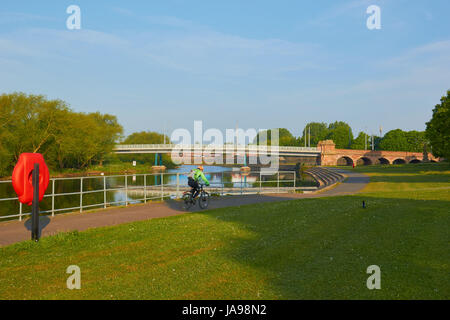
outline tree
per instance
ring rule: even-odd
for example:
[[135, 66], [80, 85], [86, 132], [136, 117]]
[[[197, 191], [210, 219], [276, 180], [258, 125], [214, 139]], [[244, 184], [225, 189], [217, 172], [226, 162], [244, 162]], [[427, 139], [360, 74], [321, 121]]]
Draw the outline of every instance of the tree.
[[326, 139], [328, 139], [333, 140], [336, 146], [336, 148], [340, 149], [344, 149], [349, 148], [353, 139], [353, 134], [351, 128], [347, 123], [341, 121], [337, 121], [335, 122], [330, 124], [328, 128], [328, 133]]
[[106, 155], [111, 152], [117, 140], [121, 136], [122, 129], [115, 116], [97, 113], [86, 114], [73, 112], [63, 100], [49, 100], [40, 95], [27, 95], [23, 93], [0, 94], [0, 174], [9, 175], [20, 154], [24, 152], [38, 152], [43, 154], [50, 168], [84, 168], [94, 163], [102, 163]]
[[368, 136], [366, 133], [362, 132], [360, 132], [357, 137], [357, 138], [353, 140], [351, 145], [351, 149], [362, 150], [364, 150], [367, 146], [368, 148]]
[[129, 135], [122, 143], [123, 144], [163, 144], [165, 140], [166, 143], [170, 143], [170, 138], [166, 135], [161, 134], [156, 132], [146, 131], [142, 131], [140, 132], [136, 132]]
[[450, 160], [450, 90], [447, 90], [447, 96], [441, 97], [441, 103], [436, 105], [433, 111], [432, 119], [427, 123], [426, 133], [426, 137], [430, 143], [433, 155], [437, 157], [443, 157]]
[[[295, 146], [297, 145], [297, 141], [296, 139], [288, 129], [284, 128], [280, 128], [276, 130], [278, 130], [279, 140], [278, 146]], [[272, 130], [268, 130], [261, 132], [258, 133], [254, 140], [255, 143], [259, 144], [263, 144], [272, 145], [272, 131], [275, 129], [270, 129]]]
[[[298, 139], [298, 145], [303, 146], [305, 145], [305, 140], [307, 146], [309, 141], [311, 143], [309, 144], [313, 147], [317, 146], [318, 142], [326, 139], [329, 132], [328, 127], [329, 126], [325, 123], [313, 122], [309, 122], [305, 127], [302, 132], [302, 137]], [[310, 138], [309, 136], [310, 133]]]
[[357, 137], [357, 138], [353, 140], [351, 145], [351, 149], [362, 150], [372, 150], [372, 139], [374, 139], [374, 150], [380, 150], [379, 143], [380, 145], [381, 138], [377, 136], [373, 135], [369, 135], [363, 132], [360, 132]]
[[[165, 142], [167, 143], [171, 143], [170, 138], [166, 135], [161, 134], [156, 132], [146, 131], [136, 132], [129, 135], [121, 144], [161, 144]], [[136, 154], [132, 155], [119, 155], [119, 160], [128, 162], [135, 161], [142, 164], [153, 164], [155, 160], [155, 155], [151, 154]], [[172, 161], [170, 155], [166, 154], [162, 154], [162, 161], [165, 166], [169, 168], [176, 166]]]
[[416, 131], [408, 131], [410, 132], [406, 132], [406, 137], [408, 144], [408, 151], [413, 152], [423, 152], [424, 146], [429, 142], [426, 138], [425, 133], [423, 130], [422, 132]]
[[406, 132], [400, 129], [396, 129], [390, 131], [386, 133], [380, 143], [380, 146], [381, 150], [392, 151], [409, 151], [409, 145]]

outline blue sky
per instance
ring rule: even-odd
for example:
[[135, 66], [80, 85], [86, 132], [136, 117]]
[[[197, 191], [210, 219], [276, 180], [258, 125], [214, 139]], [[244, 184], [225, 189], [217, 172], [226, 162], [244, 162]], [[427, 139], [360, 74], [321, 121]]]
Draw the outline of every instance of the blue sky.
[[[17, 1], [3, 0], [0, 4], [0, 92], [21, 91], [66, 100], [75, 111], [110, 113], [116, 115], [127, 133], [144, 130], [169, 131], [178, 128], [193, 129], [193, 120], [203, 120], [205, 128], [235, 128], [237, 120], [242, 128], [286, 127], [299, 136], [306, 122], [343, 120], [349, 123], [356, 133], [361, 130], [376, 134], [381, 124], [384, 132], [392, 129], [423, 130], [441, 96], [450, 88], [450, 2], [446, 0], [422, 1], [383, 1], [379, 0], [333, 1], [329, 0], [311, 1], [193, 1]], [[81, 30], [67, 30], [66, 25], [66, 9], [71, 3], [81, 7]], [[366, 8], [373, 3], [381, 8], [381, 30], [368, 30]]]

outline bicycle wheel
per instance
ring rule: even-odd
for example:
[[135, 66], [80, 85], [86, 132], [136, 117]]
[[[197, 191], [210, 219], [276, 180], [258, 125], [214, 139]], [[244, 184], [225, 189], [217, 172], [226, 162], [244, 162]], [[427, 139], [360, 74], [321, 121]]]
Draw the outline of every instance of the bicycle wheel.
[[183, 194], [183, 195], [182, 199], [184, 204], [183, 206], [185, 210], [189, 210], [193, 205], [192, 196], [191, 192]]
[[201, 209], [205, 209], [207, 208], [209, 204], [210, 196], [208, 192], [203, 191], [200, 196], [199, 199], [199, 205]]

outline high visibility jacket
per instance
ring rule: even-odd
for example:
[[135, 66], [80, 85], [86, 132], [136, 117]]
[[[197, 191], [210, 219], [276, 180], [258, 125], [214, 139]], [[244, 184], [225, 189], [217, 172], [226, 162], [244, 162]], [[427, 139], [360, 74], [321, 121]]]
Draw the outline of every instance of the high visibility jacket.
[[205, 183], [206, 184], [207, 184], [208, 186], [209, 182], [202, 171], [198, 169], [195, 169], [194, 172], [194, 180], [198, 182], [199, 182], [201, 178]]

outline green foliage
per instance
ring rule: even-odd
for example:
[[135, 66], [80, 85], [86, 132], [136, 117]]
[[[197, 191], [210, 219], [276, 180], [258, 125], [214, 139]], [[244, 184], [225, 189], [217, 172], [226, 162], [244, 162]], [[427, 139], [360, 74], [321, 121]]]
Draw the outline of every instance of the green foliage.
[[326, 139], [328, 139], [333, 140], [336, 145], [336, 148], [340, 149], [344, 149], [349, 148], [353, 139], [353, 134], [351, 128], [347, 123], [341, 121], [337, 121], [335, 122], [330, 124], [328, 128], [328, 134]]
[[93, 164], [102, 163], [106, 155], [111, 152], [116, 140], [121, 136], [122, 129], [115, 116], [97, 113], [77, 113], [72, 111], [63, 100], [47, 100], [44, 96], [28, 95], [22, 93], [0, 94], [0, 175], [10, 175], [13, 167], [20, 154], [25, 152], [42, 153], [51, 168], [76, 168], [81, 169]]
[[351, 149], [362, 150], [364, 150], [366, 146], [366, 142], [368, 138], [367, 139], [367, 134], [363, 132], [360, 132], [357, 137], [357, 138], [353, 140], [351, 145]]
[[123, 144], [156, 144], [171, 143], [170, 138], [166, 135], [161, 134], [156, 132], [147, 131], [143, 131], [141, 132], [137, 132], [133, 133], [126, 138], [122, 143]]
[[374, 139], [374, 150], [380, 150], [380, 146], [379, 145], [382, 138], [381, 138], [377, 136], [372, 136], [367, 134], [363, 132], [360, 132], [357, 137], [357, 138], [353, 140], [351, 145], [351, 149], [360, 150], [371, 150], [372, 148], [372, 139]]
[[[161, 134], [156, 132], [146, 131], [131, 133], [121, 144], [156, 144], [171, 143], [170, 138], [166, 135]], [[125, 162], [129, 162], [136, 161], [141, 164], [153, 165], [155, 162], [155, 154], [125, 154], [123, 155], [118, 155], [118, 160]], [[162, 161], [165, 166], [169, 168], [173, 168], [175, 166], [171, 159], [170, 155], [166, 154], [162, 154]], [[159, 165], [159, 159], [157, 159], [158, 163]]]
[[384, 135], [382, 142], [381, 140], [380, 146], [382, 150], [395, 151], [408, 151], [408, 142], [406, 136], [406, 132], [400, 129], [396, 129], [388, 132]]
[[424, 147], [427, 143], [424, 132], [412, 131], [406, 132], [400, 129], [396, 129], [388, 132], [385, 135], [381, 140], [380, 145], [381, 150], [396, 151], [421, 152], [423, 152]]
[[[296, 139], [288, 129], [284, 128], [280, 128], [278, 129], [279, 139], [279, 146], [295, 146], [298, 144]], [[254, 140], [255, 143], [260, 144], [264, 144], [271, 145], [272, 143], [272, 133], [273, 129], [269, 130], [268, 130], [261, 132], [258, 133]]]
[[[302, 132], [302, 136], [298, 138], [298, 145], [301, 146], [305, 146], [305, 139], [306, 141], [306, 146], [308, 146], [308, 142], [310, 142], [310, 146], [313, 147], [317, 146], [318, 142], [326, 139], [329, 133], [328, 125], [325, 123], [313, 122], [309, 122], [305, 127]], [[309, 136], [310, 133], [310, 138]]]
[[439, 157], [443, 157], [450, 160], [450, 90], [448, 90], [446, 98], [445, 96], [441, 98], [441, 104], [437, 104], [434, 109], [432, 118], [427, 124], [426, 132], [426, 136], [429, 140], [432, 148], [432, 152], [434, 156]]

